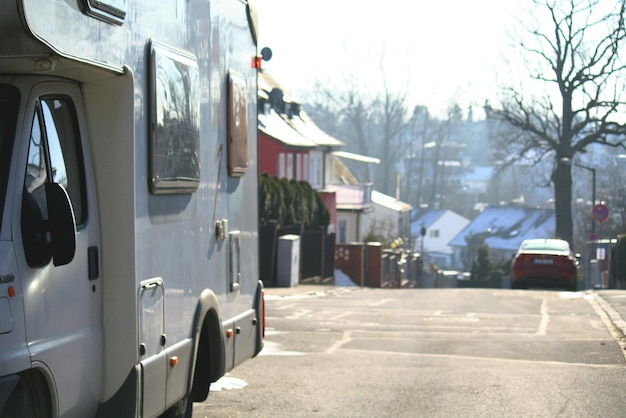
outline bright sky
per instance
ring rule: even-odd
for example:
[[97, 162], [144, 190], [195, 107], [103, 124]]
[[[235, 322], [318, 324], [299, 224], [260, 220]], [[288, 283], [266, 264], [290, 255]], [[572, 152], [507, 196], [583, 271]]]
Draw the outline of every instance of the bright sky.
[[315, 80], [332, 80], [336, 84], [341, 84], [343, 72], [360, 78], [364, 85], [382, 90], [382, 80], [379, 64], [382, 57], [385, 76], [392, 89], [410, 89], [412, 101], [429, 107], [433, 113], [442, 117], [450, 102], [456, 102], [465, 107], [483, 104], [485, 99], [495, 97], [497, 78], [503, 77], [502, 56], [509, 42], [506, 29], [514, 24], [511, 10], [517, 10], [517, 1], [501, 0], [413, 0], [386, 0], [378, 2], [358, 0], [258, 0], [256, 3], [260, 21], [260, 47], [269, 46], [274, 57], [263, 65], [289, 93], [302, 100], [306, 100], [306, 92], [311, 89]]

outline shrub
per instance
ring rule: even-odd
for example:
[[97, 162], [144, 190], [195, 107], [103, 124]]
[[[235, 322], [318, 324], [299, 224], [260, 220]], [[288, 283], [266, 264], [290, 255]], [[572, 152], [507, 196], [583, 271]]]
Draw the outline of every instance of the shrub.
[[283, 226], [301, 222], [306, 230], [316, 229], [320, 227], [327, 228], [330, 220], [330, 214], [320, 194], [310, 186], [308, 182], [283, 179], [263, 173], [259, 178], [259, 219], [262, 226], [274, 221]]

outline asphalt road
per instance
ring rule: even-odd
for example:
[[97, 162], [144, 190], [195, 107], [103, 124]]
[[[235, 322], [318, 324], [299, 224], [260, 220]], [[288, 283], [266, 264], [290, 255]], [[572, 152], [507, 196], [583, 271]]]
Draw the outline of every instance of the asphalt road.
[[599, 417], [626, 417], [626, 367], [624, 351], [616, 339], [611, 321], [593, 293], [480, 289], [385, 289], [328, 288], [317, 293], [268, 289], [266, 346], [260, 356], [243, 364], [214, 385], [207, 401], [194, 405], [194, 417]]

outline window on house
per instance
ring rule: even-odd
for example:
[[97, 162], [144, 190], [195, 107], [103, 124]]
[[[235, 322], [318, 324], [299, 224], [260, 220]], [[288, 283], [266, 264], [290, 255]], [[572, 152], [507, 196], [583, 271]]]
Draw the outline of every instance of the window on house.
[[438, 238], [439, 236], [439, 230], [434, 229], [430, 229], [429, 232], [429, 237], [432, 238]]
[[293, 179], [294, 169], [293, 171], [294, 159], [294, 155], [290, 153], [291, 154], [287, 154], [286, 169], [286, 173], [285, 177], [290, 180]]
[[322, 176], [322, 167], [321, 154], [317, 153], [312, 153], [309, 157], [309, 180], [312, 187], [318, 189], [323, 187]]
[[278, 177], [283, 179], [286, 175], [285, 170], [285, 154], [283, 153], [279, 153], [278, 160]]
[[[311, 177], [309, 174], [309, 154], [304, 154], [302, 157], [302, 172], [303, 180], [307, 181], [311, 184]], [[312, 183], [311, 186], [313, 186]]]
[[338, 233], [337, 235], [338, 239], [338, 243], [346, 243], [347, 241], [347, 220], [345, 219], [339, 219], [338, 222]]
[[296, 180], [300, 181], [301, 179], [302, 181], [302, 154], [296, 154]]

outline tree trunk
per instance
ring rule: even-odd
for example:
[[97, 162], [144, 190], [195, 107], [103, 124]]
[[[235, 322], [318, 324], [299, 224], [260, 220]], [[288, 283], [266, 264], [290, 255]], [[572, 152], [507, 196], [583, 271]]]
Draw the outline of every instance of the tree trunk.
[[552, 176], [552, 181], [554, 186], [555, 198], [556, 231], [556, 237], [567, 241], [572, 247], [573, 243], [573, 225], [571, 205], [572, 201], [572, 187], [571, 166], [564, 164], [558, 164]]

